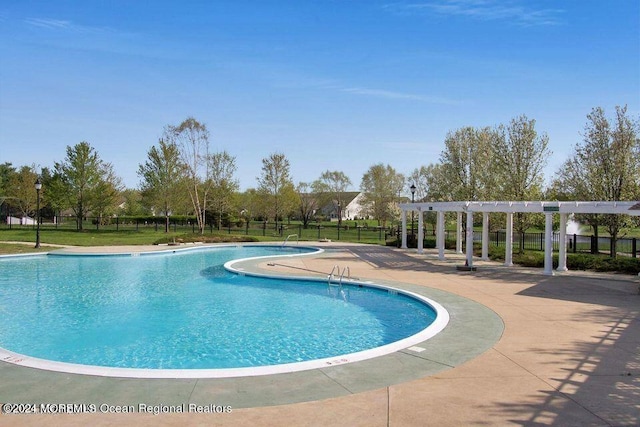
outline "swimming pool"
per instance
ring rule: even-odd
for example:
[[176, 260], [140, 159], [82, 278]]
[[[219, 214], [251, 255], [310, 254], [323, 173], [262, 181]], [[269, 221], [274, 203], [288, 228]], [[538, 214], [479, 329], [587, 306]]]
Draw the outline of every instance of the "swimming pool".
[[162, 377], [197, 377], [255, 375], [313, 368], [360, 360], [422, 341], [444, 327], [442, 315], [434, 328], [429, 328], [434, 322], [437, 303], [420, 301], [415, 296], [365, 283], [358, 283], [329, 286], [326, 281], [261, 278], [230, 273], [223, 265], [229, 260], [249, 257], [300, 255], [316, 252], [311, 248], [263, 246], [225, 246], [220, 247], [113, 256], [43, 256], [0, 259], [0, 298], [0, 347], [5, 349], [0, 356], [5, 361], [48, 369], [113, 376]]

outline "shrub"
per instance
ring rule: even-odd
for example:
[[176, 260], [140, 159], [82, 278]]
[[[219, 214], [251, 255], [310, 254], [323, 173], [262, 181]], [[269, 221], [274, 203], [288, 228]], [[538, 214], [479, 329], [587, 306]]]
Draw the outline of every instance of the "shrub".
[[193, 234], [189, 233], [173, 237], [165, 236], [155, 241], [154, 244], [166, 244], [175, 242], [182, 243], [191, 243], [195, 242], [210, 243], [239, 242], [255, 242], [259, 240], [254, 237], [242, 235], [229, 235], [225, 234], [217, 235], [216, 234], [210, 235]]
[[[640, 271], [640, 259], [627, 257], [612, 258], [605, 255], [580, 253], [569, 253], [567, 256], [567, 266], [569, 270], [589, 270], [601, 272], [614, 272], [637, 275]], [[544, 268], [544, 252], [534, 251], [528, 251], [523, 254], [513, 253], [513, 263], [527, 267]], [[504, 247], [497, 247], [492, 244], [489, 248], [489, 259], [496, 261], [504, 261]], [[553, 254], [553, 268], [557, 268], [558, 264], [558, 254]]]

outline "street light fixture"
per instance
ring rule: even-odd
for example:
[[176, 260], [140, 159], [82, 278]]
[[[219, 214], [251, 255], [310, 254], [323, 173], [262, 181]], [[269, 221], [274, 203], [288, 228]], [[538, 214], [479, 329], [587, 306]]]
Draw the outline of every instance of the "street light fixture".
[[36, 231], [36, 241], [35, 248], [39, 248], [40, 246], [40, 191], [42, 188], [42, 184], [40, 178], [41, 177], [38, 177], [35, 183], [35, 187], [37, 194], [36, 220], [37, 224]]
[[[410, 189], [412, 196], [411, 202], [414, 203], [414, 198], [416, 190], [416, 188], [415, 184], [410, 185]], [[414, 236], [414, 211], [412, 208], [411, 223], [411, 235]]]

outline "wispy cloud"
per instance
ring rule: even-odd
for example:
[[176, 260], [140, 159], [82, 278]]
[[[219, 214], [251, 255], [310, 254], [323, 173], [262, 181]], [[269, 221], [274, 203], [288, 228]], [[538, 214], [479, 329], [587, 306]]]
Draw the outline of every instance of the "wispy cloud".
[[28, 18], [24, 20], [28, 24], [32, 26], [49, 29], [67, 29], [71, 28], [71, 21], [48, 19], [32, 18]]
[[33, 27], [57, 31], [63, 31], [81, 33], [113, 33], [114, 30], [104, 27], [94, 27], [79, 25], [67, 20], [63, 20], [44, 18], [28, 18], [23, 21]]
[[381, 89], [377, 89], [361, 87], [338, 87], [340, 91], [357, 95], [398, 100], [411, 100], [432, 103], [438, 104], [457, 105], [461, 102], [441, 97], [425, 96], [425, 95], [392, 91]]
[[561, 15], [565, 12], [561, 9], [536, 8], [526, 2], [519, 0], [508, 1], [502, 0], [434, 0], [418, 3], [394, 3], [386, 5], [386, 9], [399, 13], [409, 14], [422, 13], [433, 13], [442, 15], [463, 16], [484, 21], [505, 21], [524, 27], [558, 25], [562, 23]]
[[268, 73], [273, 76], [277, 76], [277, 86], [294, 89], [307, 88], [324, 91], [330, 91], [336, 93], [344, 93], [356, 96], [403, 101], [414, 101], [445, 105], [462, 105], [462, 101], [452, 99], [443, 97], [433, 96], [418, 93], [404, 92], [385, 89], [351, 85], [347, 82], [336, 79], [328, 78], [321, 78], [296, 74], [288, 71], [278, 70], [278, 73]]

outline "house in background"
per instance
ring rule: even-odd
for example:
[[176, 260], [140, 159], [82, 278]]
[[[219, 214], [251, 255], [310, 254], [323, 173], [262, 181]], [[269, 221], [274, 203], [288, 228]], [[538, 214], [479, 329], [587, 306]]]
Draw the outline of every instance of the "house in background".
[[363, 192], [346, 192], [342, 194], [342, 204], [344, 205], [338, 206], [337, 200], [334, 200], [323, 207], [319, 209], [319, 214], [328, 218], [332, 221], [338, 221], [340, 215], [342, 220], [369, 219], [369, 216], [364, 213], [364, 207], [362, 204], [363, 196]]

